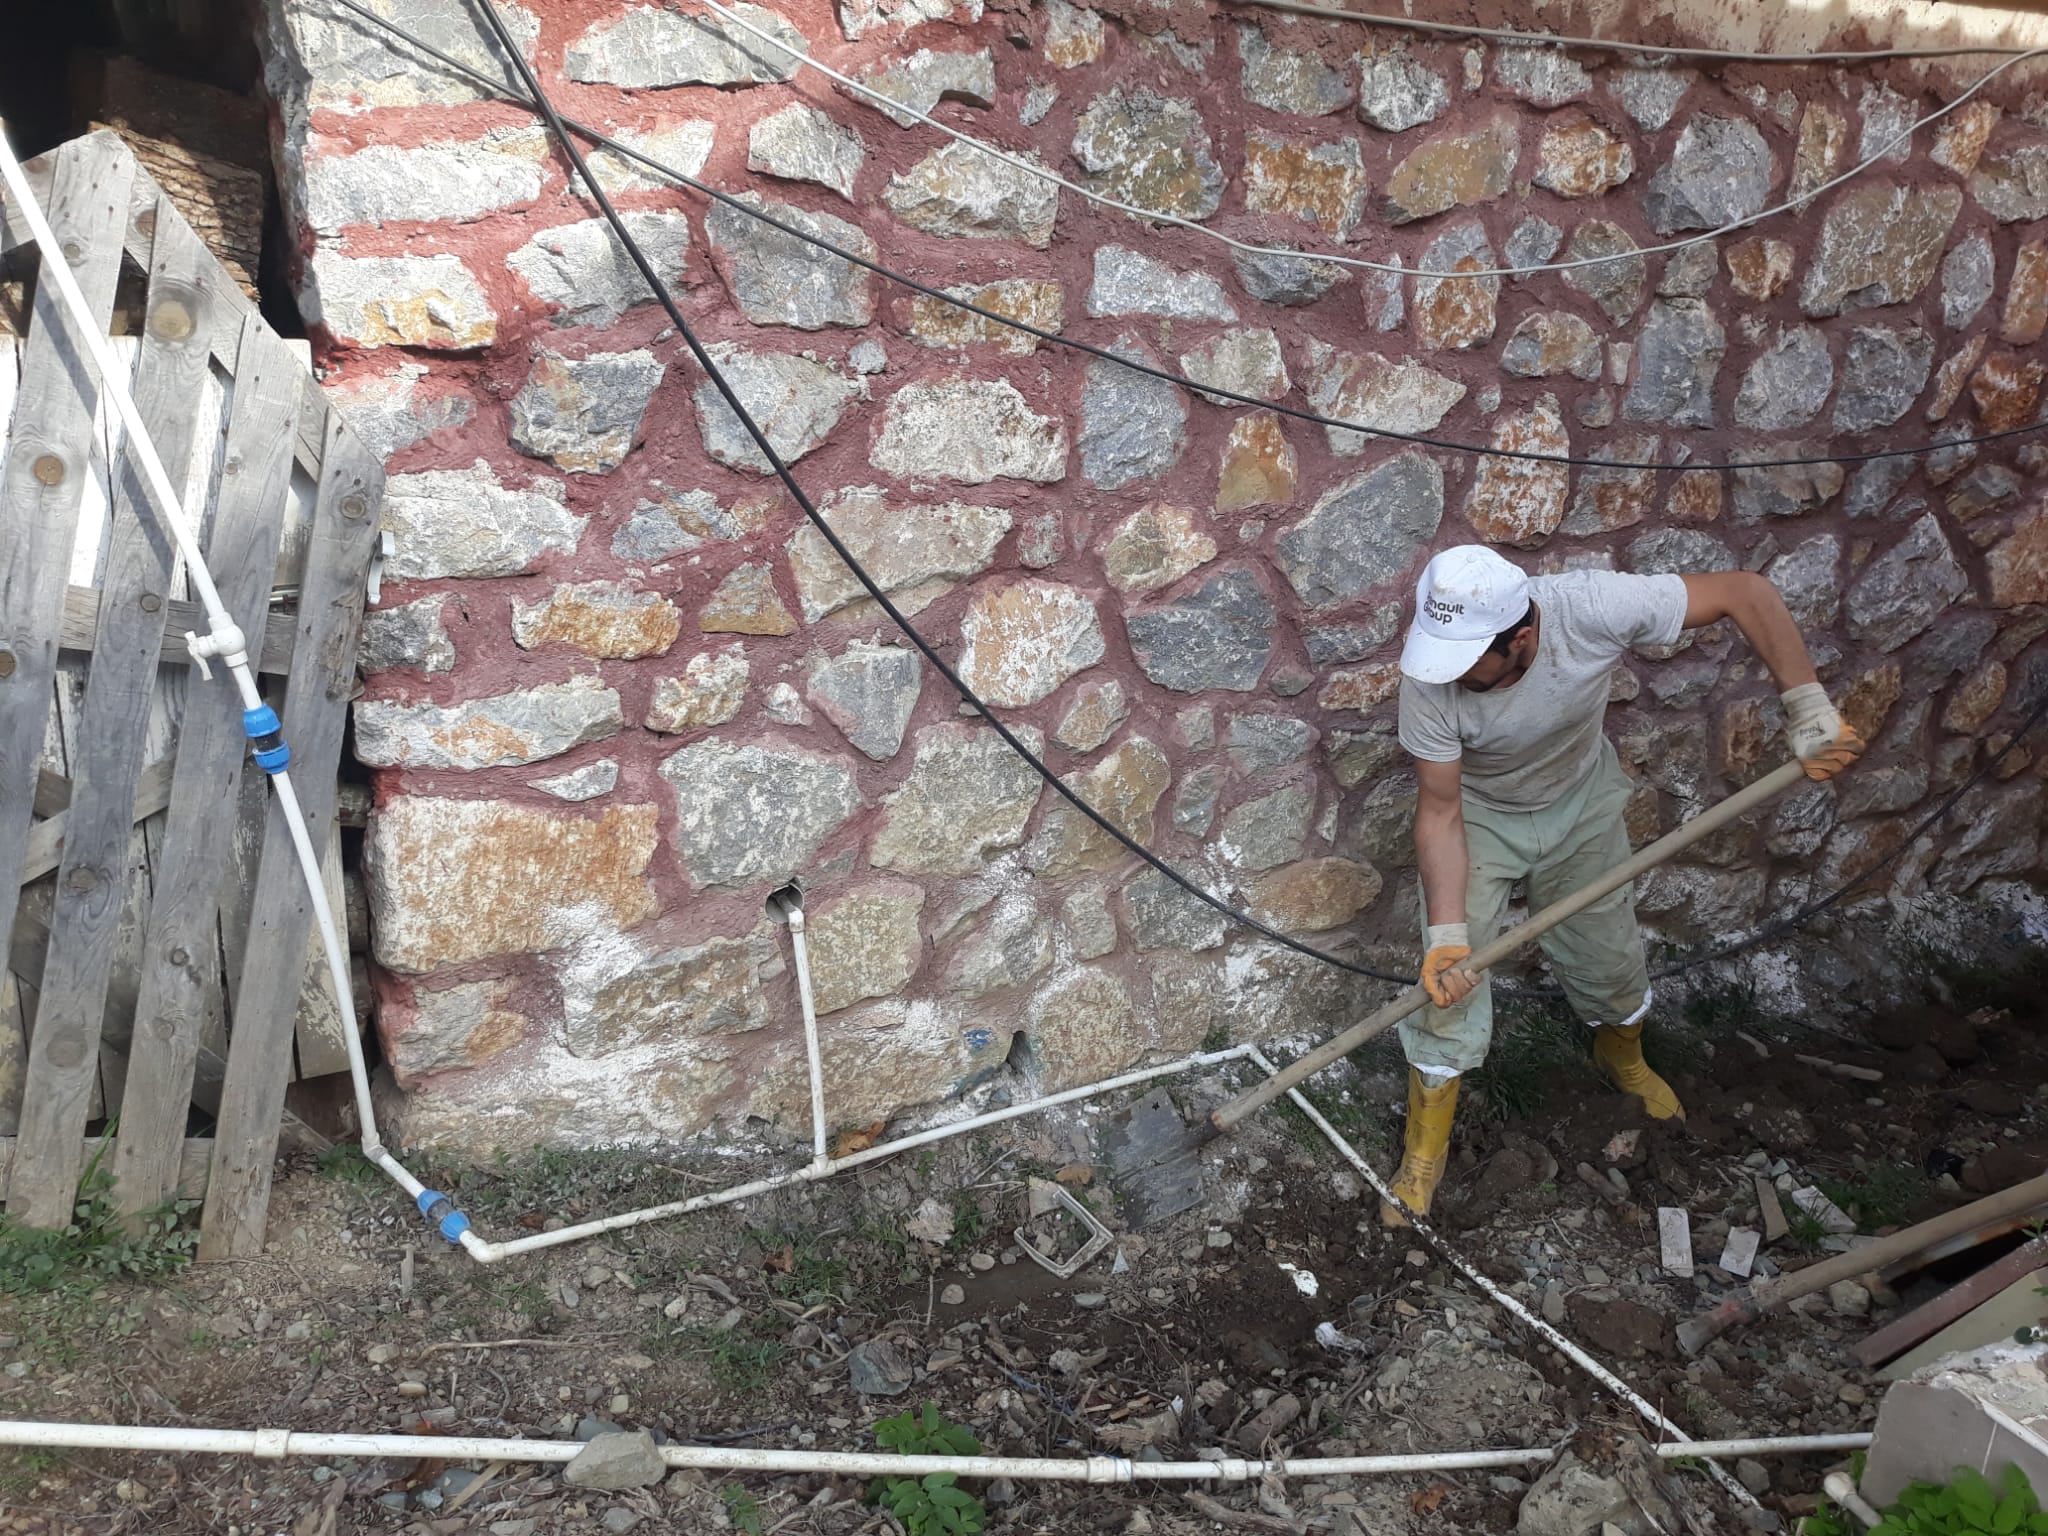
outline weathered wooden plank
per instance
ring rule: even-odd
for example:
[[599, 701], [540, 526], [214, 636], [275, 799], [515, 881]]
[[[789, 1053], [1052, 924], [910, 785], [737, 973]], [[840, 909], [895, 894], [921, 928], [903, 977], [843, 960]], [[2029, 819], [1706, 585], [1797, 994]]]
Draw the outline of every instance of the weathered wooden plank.
[[[19, 1147], [9, 1197], [9, 1212], [29, 1227], [56, 1228], [68, 1220], [79, 1175], [79, 1147], [94, 1082], [128, 881], [133, 802], [155, 683], [174, 549], [132, 456], [124, 455], [117, 473], [112, 529], [92, 671], [88, 679], [78, 760], [73, 764], [74, 799], [57, 879], [56, 907], [23, 1103]], [[137, 408], [175, 484], [186, 478], [210, 361], [199, 276], [213, 259], [168, 198], [159, 197], [145, 328], [134, 385]]]
[[[59, 621], [79, 506], [89, 463], [93, 410], [98, 388], [53, 285], [37, 285], [30, 334], [21, 350], [23, 373], [0, 477], [0, 938], [12, 936], [41, 756], [54, 695]], [[72, 143], [35, 163], [43, 182], [41, 199], [59, 236], [82, 253], [72, 270], [100, 325], [111, 312], [133, 170], [133, 158], [110, 135], [104, 143]]]
[[[293, 1030], [311, 910], [283, 816], [273, 803], [261, 858], [220, 1114], [200, 1248], [201, 1258], [243, 1257], [261, 1252], [282, 1102], [292, 1063]], [[365, 578], [375, 543], [382, 474], [379, 465], [336, 415], [331, 415], [323, 453], [323, 477], [301, 590], [299, 639], [282, 717], [293, 752], [293, 773], [310, 828], [326, 829], [334, 820], [337, 773], [365, 596]]]
[[[186, 1119], [209, 1000], [220, 988], [215, 909], [237, 815], [245, 758], [240, 701], [224, 680], [188, 697], [137, 1006], [127, 1094], [113, 1168], [117, 1205], [127, 1213], [160, 1206]], [[207, 555], [229, 610], [251, 635], [266, 606], [291, 469], [288, 431], [306, 373], [253, 313], [245, 321], [219, 491]]]
[[[199, 1200], [205, 1192], [213, 1144], [210, 1139], [184, 1138], [177, 1148], [165, 1198], [158, 1205], [167, 1204], [172, 1199]], [[21, 1141], [14, 1137], [0, 1137], [0, 1200], [10, 1196], [20, 1155]], [[85, 1138], [72, 1152], [82, 1170], [105, 1146], [104, 1138]]]
[[[56, 870], [61, 862], [71, 813], [67, 810], [35, 824], [30, 833], [20, 884], [26, 884]], [[137, 822], [162, 811], [169, 805], [174, 764], [169, 758], [143, 768], [136, 781], [132, 819]]]
[[26, 1073], [29, 1024], [23, 997], [25, 984], [16, 979], [10, 966], [0, 963], [0, 1135], [13, 1135], [18, 1128], [20, 1099]]
[[[59, 648], [68, 652], [91, 653], [97, 626], [101, 594], [94, 589], [70, 585], [66, 590]], [[283, 677], [290, 671], [291, 649], [296, 637], [296, 615], [290, 610], [265, 610], [258, 626], [247, 631], [250, 636], [262, 636], [261, 654], [256, 666], [261, 673]], [[189, 662], [185, 636], [190, 631], [204, 632], [207, 626], [203, 610], [198, 603], [173, 598], [165, 603], [165, 627], [161, 655], [165, 664]]]

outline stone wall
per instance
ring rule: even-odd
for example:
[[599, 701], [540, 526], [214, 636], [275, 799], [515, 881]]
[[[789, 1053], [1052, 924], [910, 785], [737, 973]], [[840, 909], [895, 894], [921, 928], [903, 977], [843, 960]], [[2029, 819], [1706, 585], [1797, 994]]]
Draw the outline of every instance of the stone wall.
[[[1325, 1030], [1364, 995], [1341, 975], [1227, 928], [1060, 804], [908, 649], [771, 479], [525, 111], [480, 99], [307, 0], [269, 0], [283, 182], [304, 253], [301, 296], [334, 391], [392, 463], [383, 603], [370, 620], [354, 747], [378, 781], [367, 851], [383, 1044], [411, 1140], [470, 1147], [677, 1137], [751, 1116], [802, 1133], [806, 1105], [793, 979], [763, 899], [792, 879], [806, 888], [834, 1123], [857, 1124], [942, 1097], [1009, 1062], [1056, 1088], [1210, 1037]], [[2048, 132], [1995, 96], [1898, 145], [1875, 172], [1721, 244], [1502, 281], [1459, 272], [1637, 250], [1815, 189], [1935, 104], [1907, 72], [1732, 66], [1708, 73], [1348, 31], [1231, 7], [798, 0], [746, 13], [892, 95], [1109, 193], [1244, 237], [1401, 263], [1412, 279], [1262, 257], [1114, 214], [887, 114], [677, 11], [604, 0], [504, 5], [563, 109], [803, 224], [1005, 313], [1252, 395], [1375, 426], [1648, 464], [1849, 452], [2030, 423], [2040, 416], [2048, 284]], [[1645, 918], [1677, 944], [1728, 933], [1875, 862], [2048, 685], [2048, 444], [2028, 438], [1910, 458], [1745, 471], [1564, 468], [1407, 447], [1235, 406], [1008, 332], [881, 282], [601, 153], [594, 166], [794, 472], [898, 603], [1081, 793], [1157, 851], [1283, 928], [1395, 966], [1413, 961], [1412, 787], [1390, 733], [1401, 610], [1429, 550], [1478, 536], [1538, 569], [1762, 570], [1781, 586], [1872, 754], [1840, 787], [1810, 787], [1644, 883]], [[1637, 783], [1630, 827], [1646, 840], [1765, 769], [1782, 751], [1774, 690], [1737, 637], [1710, 631], [1617, 674], [1609, 726]], [[2042, 767], [2017, 753], [1937, 843], [1915, 848], [1886, 881], [1899, 894], [2041, 875]], [[372, 0], [462, 58], [489, 61], [464, 8], [436, 0]]]

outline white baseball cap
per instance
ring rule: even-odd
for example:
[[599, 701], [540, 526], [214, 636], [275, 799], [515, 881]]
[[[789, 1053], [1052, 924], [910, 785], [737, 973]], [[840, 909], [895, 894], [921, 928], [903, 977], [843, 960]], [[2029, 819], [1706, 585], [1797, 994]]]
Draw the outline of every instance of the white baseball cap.
[[1415, 613], [1400, 658], [1401, 672], [1423, 683], [1447, 683], [1458, 679], [1476, 663], [1494, 638], [1521, 620], [1529, 609], [1529, 582], [1524, 572], [1484, 545], [1461, 545], [1439, 552], [1427, 564], [1418, 582]]

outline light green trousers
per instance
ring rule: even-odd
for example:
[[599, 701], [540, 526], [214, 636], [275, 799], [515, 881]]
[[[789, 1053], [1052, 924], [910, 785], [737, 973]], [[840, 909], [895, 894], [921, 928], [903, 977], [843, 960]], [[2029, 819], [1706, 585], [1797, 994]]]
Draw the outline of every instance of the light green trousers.
[[[1474, 950], [1495, 937], [1514, 882], [1526, 878], [1532, 911], [1575, 891], [1625, 860], [1631, 852], [1623, 815], [1630, 789], [1610, 743], [1603, 740], [1598, 762], [1580, 785], [1552, 806], [1533, 813], [1502, 812], [1463, 800], [1469, 860], [1465, 911]], [[1650, 994], [1644, 945], [1635, 917], [1632, 885], [1625, 885], [1543, 935], [1538, 944], [1553, 965], [1572, 1009], [1589, 1025], [1634, 1023], [1647, 1008]], [[1483, 977], [1474, 992], [1452, 1009], [1425, 1008], [1403, 1020], [1399, 1030], [1408, 1062], [1436, 1076], [1469, 1072], [1485, 1061], [1492, 1033], [1491, 981]]]

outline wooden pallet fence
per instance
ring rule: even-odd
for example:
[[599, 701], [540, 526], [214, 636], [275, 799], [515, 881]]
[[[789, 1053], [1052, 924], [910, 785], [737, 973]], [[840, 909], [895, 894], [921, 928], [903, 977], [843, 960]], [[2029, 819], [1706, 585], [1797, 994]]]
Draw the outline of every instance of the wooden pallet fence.
[[[188, 664], [183, 635], [206, 625], [187, 592], [181, 561], [139, 479], [57, 294], [32, 282], [25, 335], [0, 338], [0, 932], [10, 939], [0, 978], [0, 1183], [10, 1216], [36, 1227], [63, 1222], [90, 1154], [93, 1122], [112, 1127], [114, 1199], [134, 1213], [205, 1186], [202, 1254], [228, 1257], [259, 1251], [287, 1081], [346, 1068], [345, 1021], [326, 974], [288, 835], [246, 753], [238, 695], [223, 673], [206, 682]], [[292, 778], [339, 887], [336, 777], [382, 487], [381, 468], [313, 384], [303, 346], [278, 338], [118, 136], [96, 131], [30, 163], [30, 178], [103, 328], [119, 303], [140, 318], [117, 343], [138, 408], [192, 517], [226, 605], [260, 652], [259, 669], [293, 746]], [[0, 257], [25, 274], [39, 263], [25, 225], [0, 204]], [[216, 1123], [211, 1142], [189, 1136], [196, 1110]]]

